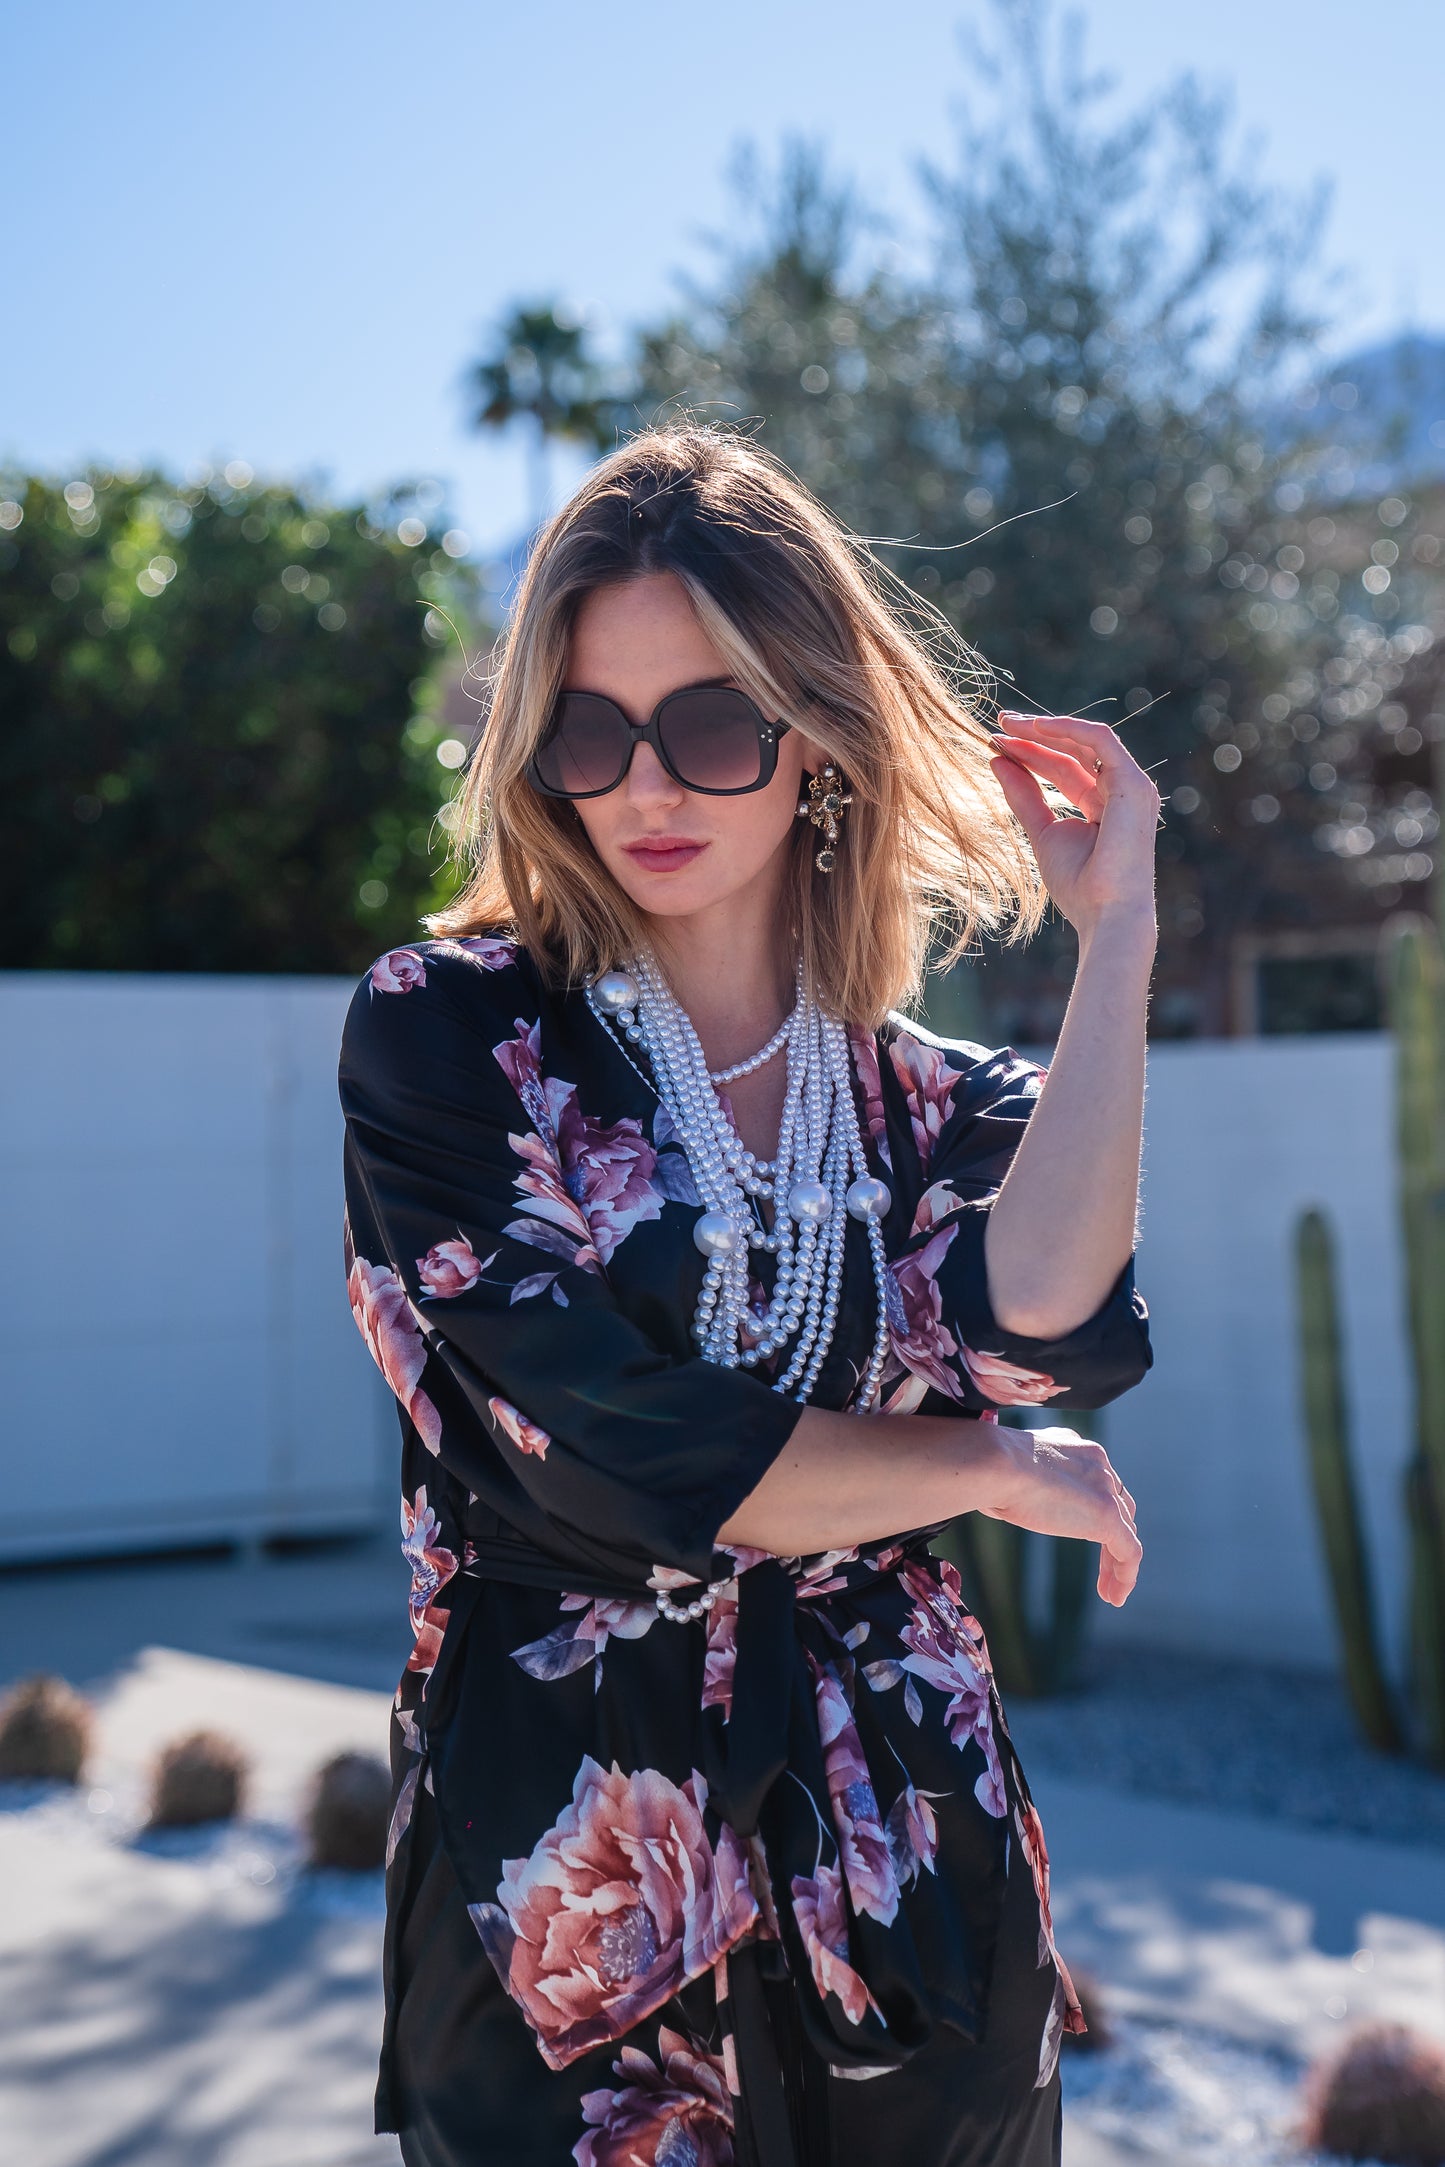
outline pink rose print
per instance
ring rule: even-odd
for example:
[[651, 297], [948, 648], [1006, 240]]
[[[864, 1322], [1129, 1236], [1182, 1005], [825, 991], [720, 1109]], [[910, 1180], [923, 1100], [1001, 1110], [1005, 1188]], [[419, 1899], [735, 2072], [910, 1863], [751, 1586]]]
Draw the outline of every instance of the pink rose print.
[[864, 1102], [866, 1128], [883, 1166], [892, 1172], [891, 1159], [887, 1138], [877, 1040], [872, 1033], [858, 1030], [850, 1032], [850, 1047]]
[[885, 1925], [892, 1923], [898, 1909], [899, 1889], [878, 1803], [852, 1713], [837, 1674], [814, 1663], [815, 1695], [828, 1784], [838, 1836], [840, 1859], [855, 1912], [867, 1913]]
[[609, 1598], [593, 1599], [583, 1594], [563, 1593], [560, 1603], [561, 1611], [582, 1614], [565, 1622], [542, 1638], [510, 1652], [513, 1660], [527, 1673], [542, 1682], [550, 1682], [575, 1672], [590, 1662], [594, 1664], [594, 1687], [599, 1690], [602, 1682], [602, 1657], [609, 1638], [635, 1639], [643, 1636], [657, 1620], [658, 1615], [654, 1602]]
[[524, 1453], [544, 1458], [552, 1441], [549, 1433], [523, 1415], [519, 1410], [504, 1398], [493, 1396], [488, 1400], [488, 1409], [513, 1444]]
[[895, 1039], [888, 1048], [894, 1069], [907, 1097], [914, 1138], [921, 1166], [926, 1174], [934, 1144], [952, 1111], [952, 1095], [964, 1072], [950, 1068], [942, 1051], [909, 1036]]
[[420, 1282], [429, 1294], [441, 1298], [451, 1298], [469, 1290], [479, 1280], [482, 1268], [468, 1241], [459, 1234], [457, 1238], [434, 1245], [417, 1263]]
[[348, 1274], [348, 1293], [353, 1316], [369, 1350], [398, 1401], [402, 1404], [427, 1449], [436, 1454], [441, 1443], [441, 1420], [435, 1405], [419, 1387], [427, 1356], [424, 1341], [401, 1279], [389, 1266], [375, 1266], [355, 1255]]
[[484, 970], [493, 971], [509, 967], [516, 961], [516, 945], [504, 939], [488, 936], [465, 936], [438, 943], [438, 952], [459, 955]]
[[842, 1896], [842, 1879], [837, 1867], [819, 1865], [814, 1877], [794, 1876], [790, 1885], [794, 1912], [817, 1990], [823, 1998], [831, 1992], [837, 1996], [850, 2023], [860, 2024], [870, 2006], [883, 2022], [882, 2013], [863, 1979], [848, 1961], [848, 1935]]
[[1038, 1963], [1040, 1967], [1052, 1959], [1061, 1992], [1056, 1992], [1045, 2028], [1041, 2048], [1040, 2071], [1035, 2088], [1050, 2081], [1056, 2062], [1062, 2033], [1083, 2034], [1088, 2029], [1072, 1978], [1057, 1949], [1053, 1933], [1049, 1880], [1049, 1861], [1042, 1824], [1033, 1803], [1021, 1800], [1015, 1807], [1014, 1820], [1020, 1842], [1031, 1869], [1039, 1910], [1040, 1925]]
[[626, 2032], [712, 1964], [752, 1926], [759, 1908], [749, 1884], [746, 1852], [725, 1824], [714, 1849], [703, 1826], [706, 1781], [696, 1770], [681, 1788], [653, 1769], [624, 1775], [615, 1761], [609, 1772], [588, 1756], [578, 1771], [571, 1803], [526, 1859], [506, 1860], [496, 1902], [469, 1905], [471, 1916], [498, 1975], [533, 2028], [547, 2066], [559, 2070], [589, 2049]]
[[413, 950], [404, 948], [392, 951], [378, 959], [370, 969], [370, 982], [373, 992], [406, 993], [418, 986], [424, 986], [426, 981], [425, 965], [422, 957]]
[[1010, 1407], [1042, 1403], [1064, 1391], [1067, 1387], [1048, 1374], [1027, 1369], [1001, 1354], [991, 1354], [962, 1346], [959, 1351], [965, 1368], [983, 1396], [997, 1405]]
[[713, 1609], [707, 1615], [705, 1623], [706, 1647], [702, 1707], [721, 1706], [724, 1722], [731, 1719], [733, 1681], [736, 1658], [736, 1632], [738, 1612], [738, 1584], [734, 1579], [718, 1589]]
[[959, 1397], [958, 1379], [947, 1363], [957, 1352], [957, 1344], [942, 1319], [942, 1304], [935, 1277], [957, 1231], [956, 1224], [941, 1228], [924, 1247], [891, 1261], [885, 1279], [890, 1339], [890, 1379], [902, 1373], [902, 1380], [884, 1403], [884, 1413], [915, 1412], [930, 1387], [955, 1399]]
[[917, 1791], [910, 1780], [889, 1811], [886, 1827], [888, 1844], [899, 1883], [907, 1887], [925, 1870], [935, 1873], [938, 1844], [937, 1818], [930, 1801], [944, 1794]]
[[961, 1603], [955, 1569], [944, 1566], [939, 1580], [918, 1564], [908, 1564], [899, 1576], [915, 1605], [898, 1638], [909, 1651], [900, 1667], [950, 1696], [944, 1719], [951, 1741], [961, 1749], [972, 1736], [985, 1756], [986, 1766], [973, 1788], [980, 1803], [996, 1819], [1007, 1813], [1006, 1789], [993, 1726], [990, 1667], [981, 1627]]
[[410, 1503], [403, 1495], [401, 1502], [402, 1553], [411, 1566], [412, 1578], [409, 1605], [414, 1635], [421, 1635], [430, 1604], [440, 1590], [458, 1571], [458, 1559], [439, 1541], [440, 1525], [434, 1512], [428, 1503], [426, 1487], [422, 1485]]
[[619, 2090], [600, 2089], [582, 2095], [583, 2119], [593, 2125], [572, 2150], [577, 2167], [733, 2167], [733, 2113], [723, 2061], [663, 2025], [657, 2034], [660, 2066], [635, 2047], [625, 2046], [612, 2069], [625, 2082]]
[[654, 1180], [658, 1155], [636, 1119], [627, 1116], [608, 1126], [581, 1111], [575, 1085], [540, 1073], [540, 1027], [517, 1020], [518, 1038], [493, 1048], [495, 1055], [533, 1121], [536, 1134], [509, 1139], [525, 1169], [514, 1178], [527, 1217], [508, 1226], [507, 1232], [588, 1269], [601, 1270], [636, 1223], [659, 1218], [665, 1194]]

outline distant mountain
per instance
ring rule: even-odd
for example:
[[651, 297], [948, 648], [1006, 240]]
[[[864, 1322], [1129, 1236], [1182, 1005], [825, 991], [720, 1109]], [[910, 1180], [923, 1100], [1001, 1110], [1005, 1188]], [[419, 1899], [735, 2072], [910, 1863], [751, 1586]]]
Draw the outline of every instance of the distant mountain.
[[1414, 484], [1445, 478], [1445, 336], [1411, 332], [1332, 361], [1286, 403], [1277, 416], [1279, 435], [1287, 441], [1300, 435], [1325, 435], [1334, 452], [1334, 463], [1352, 466], [1356, 485], [1367, 488]]

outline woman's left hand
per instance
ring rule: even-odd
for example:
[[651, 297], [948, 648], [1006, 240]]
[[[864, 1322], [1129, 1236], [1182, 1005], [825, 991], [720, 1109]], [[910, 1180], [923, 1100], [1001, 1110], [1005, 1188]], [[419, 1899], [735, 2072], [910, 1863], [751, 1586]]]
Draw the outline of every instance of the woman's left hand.
[[[1107, 919], [1154, 920], [1155, 847], [1161, 798], [1152, 780], [1108, 725], [1083, 719], [1004, 712], [994, 738], [994, 770], [1007, 801], [1029, 838], [1050, 896], [1083, 939]], [[1083, 818], [1054, 813], [1040, 784], [1054, 787]]]

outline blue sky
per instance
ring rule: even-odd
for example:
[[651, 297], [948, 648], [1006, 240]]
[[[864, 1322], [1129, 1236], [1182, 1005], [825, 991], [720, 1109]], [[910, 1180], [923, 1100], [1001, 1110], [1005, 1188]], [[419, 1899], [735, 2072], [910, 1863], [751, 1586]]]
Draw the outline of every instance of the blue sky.
[[[523, 447], [481, 442], [464, 429], [460, 371], [510, 299], [552, 292], [593, 307], [613, 333], [672, 299], [674, 271], [706, 264], [697, 233], [726, 219], [725, 163], [743, 135], [769, 150], [790, 129], [818, 138], [906, 228], [922, 218], [911, 175], [918, 154], [947, 159], [963, 72], [955, 25], [988, 20], [986, 7], [863, 0], [732, 0], [725, 11], [640, 0], [537, 0], [503, 9], [485, 0], [436, 0], [425, 10], [368, 0], [154, 0], [141, 10], [79, 0], [0, 8], [0, 72], [6, 84], [7, 213], [0, 243], [7, 334], [0, 349], [0, 454], [52, 471], [102, 461], [244, 458], [263, 473], [313, 473], [354, 492], [403, 474], [437, 476], [479, 547], [499, 547], [525, 522]], [[1364, 12], [1339, 0], [1212, 0], [1208, 9], [1153, 0], [1090, 0], [1089, 53], [1135, 99], [1191, 66], [1210, 84], [1233, 84], [1242, 133], [1260, 133], [1262, 176], [1296, 189], [1325, 174], [1335, 185], [1328, 253], [1354, 272], [1349, 345], [1408, 323], [1445, 331], [1445, 252], [1438, 243], [1438, 99], [1445, 72], [1445, 6], [1412, 0]]]

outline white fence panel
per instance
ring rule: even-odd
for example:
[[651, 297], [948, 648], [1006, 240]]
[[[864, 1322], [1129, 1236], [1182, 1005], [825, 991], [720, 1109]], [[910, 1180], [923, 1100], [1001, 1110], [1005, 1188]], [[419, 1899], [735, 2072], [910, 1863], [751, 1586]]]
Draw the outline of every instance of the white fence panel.
[[71, 1555], [159, 1544], [373, 1525], [390, 1512], [396, 1433], [392, 1404], [356, 1333], [345, 1297], [341, 1225], [341, 1124], [334, 1067], [351, 980], [20, 972], [0, 976], [0, 1354], [6, 1381], [0, 1559]]
[[1102, 1636], [1330, 1667], [1336, 1643], [1306, 1468], [1297, 1371], [1293, 1244], [1297, 1214], [1313, 1203], [1325, 1208], [1335, 1232], [1357, 1463], [1386, 1641], [1398, 1658], [1402, 1629], [1404, 1558], [1401, 1485], [1412, 1419], [1392, 1136], [1393, 1042], [1381, 1033], [1156, 1045], [1151, 1047], [1138, 1282], [1150, 1306], [1156, 1365], [1140, 1387], [1105, 1412], [1107, 1444], [1137, 1502], [1146, 1555], [1138, 1589], [1122, 1611], [1103, 1613]]

